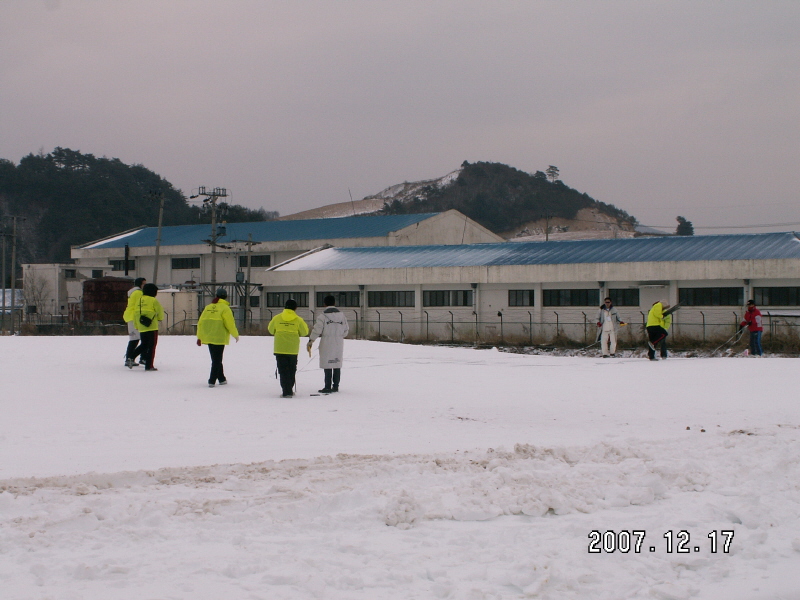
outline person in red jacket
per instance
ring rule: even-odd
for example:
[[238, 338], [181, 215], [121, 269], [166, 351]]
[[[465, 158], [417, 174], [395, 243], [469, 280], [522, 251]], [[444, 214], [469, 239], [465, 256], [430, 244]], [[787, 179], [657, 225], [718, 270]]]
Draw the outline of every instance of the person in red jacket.
[[748, 327], [749, 333], [749, 348], [751, 356], [762, 356], [763, 352], [761, 344], [761, 340], [763, 332], [762, 319], [762, 314], [756, 306], [754, 300], [747, 300], [747, 308], [739, 328]]

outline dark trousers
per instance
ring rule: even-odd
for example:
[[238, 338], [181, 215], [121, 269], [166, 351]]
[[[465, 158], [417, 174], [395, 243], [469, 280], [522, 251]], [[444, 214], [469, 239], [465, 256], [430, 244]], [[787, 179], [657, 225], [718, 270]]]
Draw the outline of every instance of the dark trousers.
[[135, 360], [141, 353], [141, 346], [140, 340], [133, 340], [128, 342], [126, 354], [126, 358], [131, 360]]
[[154, 361], [158, 337], [158, 333], [157, 329], [152, 331], [141, 331], [141, 360], [145, 365], [145, 369], [152, 369]]
[[298, 358], [296, 354], [275, 354], [282, 393], [285, 395], [292, 394], [295, 386], [295, 380]]
[[334, 369], [324, 369], [324, 380], [325, 382], [324, 387], [327, 389], [338, 389], [340, 380], [341, 369], [336, 368]]
[[211, 359], [211, 369], [208, 384], [215, 384], [217, 381], [222, 382], [226, 381], [223, 368], [223, 356], [225, 345], [221, 345], [207, 344]]
[[[666, 330], [659, 326], [648, 326], [646, 328], [650, 344], [654, 347], [666, 339], [668, 334]], [[651, 360], [655, 358], [655, 349], [648, 347], [648, 356]], [[664, 344], [661, 351], [662, 356], [666, 357], [666, 345]]]

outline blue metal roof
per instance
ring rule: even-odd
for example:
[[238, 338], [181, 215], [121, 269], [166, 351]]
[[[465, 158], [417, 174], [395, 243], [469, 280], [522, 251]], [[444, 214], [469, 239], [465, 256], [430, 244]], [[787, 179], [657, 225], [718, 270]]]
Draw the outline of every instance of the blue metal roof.
[[[217, 237], [217, 242], [223, 244], [235, 241], [246, 241], [251, 233], [254, 242], [384, 237], [391, 233], [433, 217], [438, 213], [350, 217], [337, 218], [237, 223], [225, 223], [226, 235]], [[195, 245], [203, 243], [210, 238], [211, 228], [209, 224], [195, 225], [171, 226], [162, 228], [161, 246]], [[121, 234], [105, 240], [82, 245], [78, 248], [120, 248], [127, 244], [131, 247], [141, 247], [156, 246], [157, 228], [147, 227], [127, 234]]]
[[279, 271], [395, 268], [492, 266], [509, 265], [546, 265], [592, 263], [743, 260], [800, 258], [800, 241], [796, 233], [766, 233], [768, 234], [649, 237], [644, 238], [480, 244], [452, 246], [411, 246], [326, 249], [272, 268]]

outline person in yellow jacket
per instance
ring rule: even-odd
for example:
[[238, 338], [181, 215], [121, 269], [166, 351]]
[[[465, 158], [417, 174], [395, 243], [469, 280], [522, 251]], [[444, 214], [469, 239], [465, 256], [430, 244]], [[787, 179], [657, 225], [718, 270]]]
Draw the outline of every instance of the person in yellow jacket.
[[291, 398], [294, 394], [295, 381], [297, 366], [297, 361], [300, 345], [300, 337], [305, 337], [309, 335], [309, 328], [303, 319], [296, 314], [297, 302], [290, 298], [285, 304], [284, 311], [272, 318], [268, 325], [268, 332], [274, 336], [274, 349], [282, 392], [282, 398]]
[[129, 337], [126, 353], [125, 366], [131, 368], [137, 364], [135, 360], [141, 353], [141, 338], [133, 320], [134, 310], [139, 298], [142, 294], [142, 288], [146, 281], [145, 277], [139, 277], [134, 280], [134, 287], [127, 292], [128, 296], [128, 300], [126, 308], [123, 315], [123, 319], [126, 323], [128, 331]]
[[224, 288], [220, 288], [215, 292], [215, 297], [210, 304], [205, 307], [198, 321], [197, 328], [197, 345], [207, 344], [211, 358], [211, 370], [208, 382], [209, 387], [213, 388], [217, 382], [221, 385], [227, 385], [223, 367], [223, 355], [225, 346], [229, 344], [232, 335], [238, 344], [239, 337], [232, 311], [227, 300], [227, 292]]
[[656, 301], [652, 306], [648, 314], [646, 325], [646, 329], [648, 337], [648, 358], [652, 361], [658, 360], [656, 356], [656, 346], [662, 342], [661, 355], [665, 360], [667, 357], [666, 344], [665, 342], [672, 319], [672, 315], [664, 315], [664, 311], [668, 309], [670, 305], [663, 301]]
[[159, 323], [164, 317], [163, 307], [156, 298], [158, 287], [152, 283], [146, 283], [142, 290], [142, 294], [134, 305], [133, 319], [136, 329], [140, 332], [142, 349], [140, 360], [144, 362], [146, 371], [158, 371], [153, 365], [158, 338], [158, 331]]

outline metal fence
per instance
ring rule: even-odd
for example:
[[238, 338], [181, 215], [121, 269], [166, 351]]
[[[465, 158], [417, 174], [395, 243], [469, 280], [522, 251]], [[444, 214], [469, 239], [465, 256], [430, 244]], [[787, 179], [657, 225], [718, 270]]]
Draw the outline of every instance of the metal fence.
[[[473, 313], [471, 320], [447, 310], [447, 316], [434, 318], [424, 310], [421, 318], [396, 310], [370, 310], [368, 319], [360, 309], [339, 308], [347, 316], [350, 326], [349, 338], [379, 340], [407, 343], [444, 343], [478, 345], [492, 344], [567, 347], [589, 346], [596, 341], [597, 323], [584, 312], [580, 319], [563, 319], [556, 311], [550, 321], [534, 321], [532, 313], [528, 313], [528, 319], [509, 317], [500, 311], [495, 318], [481, 319]], [[65, 315], [31, 314], [16, 313], [13, 331], [31, 335], [46, 333], [90, 334], [125, 333], [125, 325], [119, 318], [93, 322], [72, 321]], [[717, 345], [736, 333], [741, 317], [732, 311], [729, 319], [708, 319], [700, 312], [695, 322], [676, 321], [671, 328], [669, 339], [672, 346], [688, 346]], [[765, 316], [763, 346], [768, 351], [800, 352], [800, 318], [776, 318]], [[267, 335], [268, 321], [281, 310], [262, 309], [258, 316], [251, 311], [234, 310], [240, 332], [246, 335]], [[192, 335], [196, 334], [197, 318], [184, 310], [172, 314], [166, 310], [161, 330], [164, 335]], [[639, 312], [636, 321], [618, 329], [618, 343], [620, 347], [641, 347], [645, 342], [646, 313]], [[312, 326], [318, 310], [299, 309], [298, 313]], [[11, 315], [6, 315], [6, 329], [0, 332], [8, 333]]]

